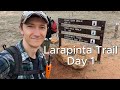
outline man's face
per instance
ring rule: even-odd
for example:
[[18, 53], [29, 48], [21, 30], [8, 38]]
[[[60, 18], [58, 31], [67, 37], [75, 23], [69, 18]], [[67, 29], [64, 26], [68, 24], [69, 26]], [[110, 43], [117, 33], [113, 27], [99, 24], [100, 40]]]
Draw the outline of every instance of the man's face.
[[27, 45], [28, 44], [30, 47], [37, 48], [43, 43], [43, 42], [46, 36], [47, 30], [47, 23], [42, 19], [38, 17], [32, 17], [28, 19], [26, 23], [21, 26], [21, 34], [23, 35], [23, 39]]

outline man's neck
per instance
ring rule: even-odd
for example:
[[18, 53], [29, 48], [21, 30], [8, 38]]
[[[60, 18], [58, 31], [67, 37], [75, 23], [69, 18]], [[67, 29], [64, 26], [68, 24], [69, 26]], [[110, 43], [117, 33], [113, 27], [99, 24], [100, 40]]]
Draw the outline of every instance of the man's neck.
[[23, 39], [23, 46], [25, 50], [29, 56], [30, 57], [34, 59], [36, 59], [36, 53], [38, 49], [39, 48], [30, 47], [32, 46], [28, 45]]

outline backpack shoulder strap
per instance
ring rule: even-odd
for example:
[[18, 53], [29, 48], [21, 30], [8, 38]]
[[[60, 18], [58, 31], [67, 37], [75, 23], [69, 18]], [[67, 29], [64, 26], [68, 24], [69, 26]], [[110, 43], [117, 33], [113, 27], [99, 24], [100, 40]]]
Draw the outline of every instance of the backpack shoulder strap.
[[14, 73], [17, 74], [19, 74], [21, 72], [22, 58], [21, 53], [20, 52], [16, 46], [9, 46], [11, 47], [4, 49], [6, 50], [11, 54], [15, 62], [15, 69]]
[[[25, 71], [21, 68], [22, 64], [22, 57], [20, 52], [18, 48], [14, 46], [9, 46], [11, 47], [4, 49], [6, 50], [11, 54], [15, 62], [15, 66], [14, 69], [15, 67], [14, 74], [17, 75], [24, 75], [37, 74], [41, 74], [43, 73], [39, 70]], [[41, 78], [42, 78], [42, 77], [41, 76]]]

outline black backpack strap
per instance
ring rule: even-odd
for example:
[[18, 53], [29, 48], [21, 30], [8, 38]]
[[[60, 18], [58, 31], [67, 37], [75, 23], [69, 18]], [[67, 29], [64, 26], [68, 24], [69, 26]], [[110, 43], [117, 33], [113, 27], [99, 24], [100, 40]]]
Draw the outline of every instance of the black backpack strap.
[[6, 45], [4, 43], [2, 46], [4, 50], [6, 49]]
[[[11, 47], [4, 49], [6, 50], [11, 54], [15, 62], [15, 67], [13, 67], [14, 69], [14, 71], [13, 71], [15, 75], [16, 78], [16, 75], [25, 75], [36, 74], [40, 74], [41, 76], [42, 72], [43, 71], [39, 70], [25, 71], [21, 68], [22, 64], [22, 57], [20, 52], [18, 48], [14, 46], [9, 46]], [[12, 75], [11, 77], [13, 77]], [[42, 76], [41, 77], [42, 79]]]
[[13, 46], [8, 47], [10, 48], [6, 48], [6, 49], [12, 56], [15, 62], [15, 69], [14, 73], [18, 75], [21, 71], [22, 59], [21, 53], [20, 52], [17, 47]]

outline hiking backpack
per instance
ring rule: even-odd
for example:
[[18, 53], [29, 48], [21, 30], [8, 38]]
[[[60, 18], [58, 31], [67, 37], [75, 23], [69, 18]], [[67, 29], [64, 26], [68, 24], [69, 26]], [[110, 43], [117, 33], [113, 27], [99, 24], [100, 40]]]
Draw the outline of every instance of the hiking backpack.
[[51, 30], [51, 34], [53, 34], [57, 32], [57, 24], [55, 20], [50, 17], [47, 16], [49, 22], [48, 26], [48, 30], [49, 28]]
[[57, 31], [57, 22], [56, 24], [55, 20], [51, 19], [52, 18], [47, 16], [49, 23], [48, 24], [48, 28], [47, 32], [46, 37], [48, 40], [51, 38], [52, 34], [56, 33]]

